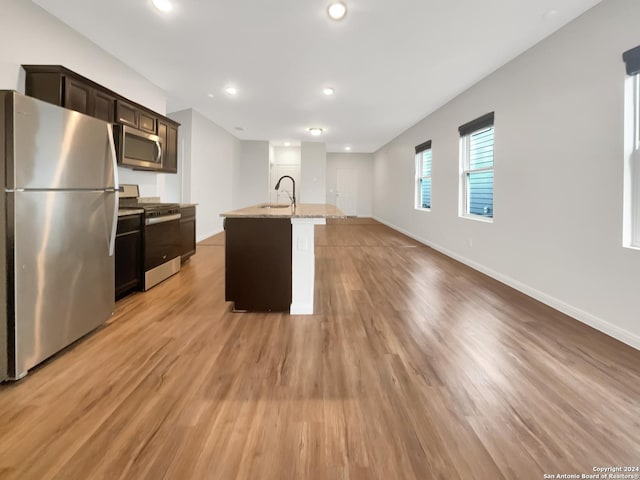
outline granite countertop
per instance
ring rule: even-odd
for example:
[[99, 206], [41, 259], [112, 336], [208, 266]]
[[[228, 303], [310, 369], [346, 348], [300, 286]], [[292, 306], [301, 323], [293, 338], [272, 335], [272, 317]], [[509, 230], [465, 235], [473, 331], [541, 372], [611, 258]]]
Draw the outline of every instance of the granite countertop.
[[144, 213], [144, 210], [140, 208], [120, 208], [118, 211], [118, 217], [130, 215], [140, 214]]
[[[130, 215], [140, 214], [145, 213], [143, 209], [135, 207], [121, 207], [118, 211], [118, 216], [120, 217]], [[180, 206], [181, 208], [194, 207], [199, 204], [193, 203], [181, 203]]]
[[[220, 214], [221, 217], [234, 218], [330, 218], [344, 218], [347, 216], [335, 206], [327, 204], [297, 204], [294, 213], [290, 205], [280, 204], [260, 204], [249, 207]], [[266, 207], [263, 205], [279, 205], [278, 207], [274, 206]]]

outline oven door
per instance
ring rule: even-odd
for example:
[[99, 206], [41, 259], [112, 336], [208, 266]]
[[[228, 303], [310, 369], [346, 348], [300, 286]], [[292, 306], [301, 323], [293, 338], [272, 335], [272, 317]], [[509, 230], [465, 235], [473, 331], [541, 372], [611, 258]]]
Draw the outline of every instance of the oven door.
[[141, 131], [124, 125], [114, 125], [116, 147], [118, 162], [121, 165], [133, 167], [139, 169], [154, 170], [158, 170], [162, 168], [163, 148], [161, 140], [159, 136]]
[[144, 241], [144, 271], [147, 272], [155, 268], [180, 256], [180, 246], [181, 242], [180, 231], [180, 213], [165, 216], [145, 218]]

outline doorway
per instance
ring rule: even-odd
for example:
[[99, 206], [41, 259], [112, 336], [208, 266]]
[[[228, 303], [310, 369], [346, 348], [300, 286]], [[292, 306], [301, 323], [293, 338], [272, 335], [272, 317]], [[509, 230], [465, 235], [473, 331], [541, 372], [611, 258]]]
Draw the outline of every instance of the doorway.
[[357, 207], [356, 203], [357, 195], [357, 176], [354, 168], [337, 168], [336, 191], [336, 206], [348, 216], [357, 216]]

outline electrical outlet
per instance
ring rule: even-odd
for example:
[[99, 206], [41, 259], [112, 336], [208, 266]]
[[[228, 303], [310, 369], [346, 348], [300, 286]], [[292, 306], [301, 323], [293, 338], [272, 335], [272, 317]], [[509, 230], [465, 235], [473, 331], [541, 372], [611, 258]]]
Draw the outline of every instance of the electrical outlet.
[[473, 242], [472, 238], [468, 238], [468, 247], [471, 248], [473, 247]]

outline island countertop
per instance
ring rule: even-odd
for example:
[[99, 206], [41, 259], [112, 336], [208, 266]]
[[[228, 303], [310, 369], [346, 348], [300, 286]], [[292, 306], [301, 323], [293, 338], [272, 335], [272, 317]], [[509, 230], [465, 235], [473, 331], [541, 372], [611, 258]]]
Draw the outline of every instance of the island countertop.
[[293, 211], [290, 205], [282, 206], [285, 204], [260, 204], [241, 209], [223, 213], [219, 216], [229, 218], [346, 218], [346, 215], [334, 205], [305, 203], [296, 205], [295, 211]]

